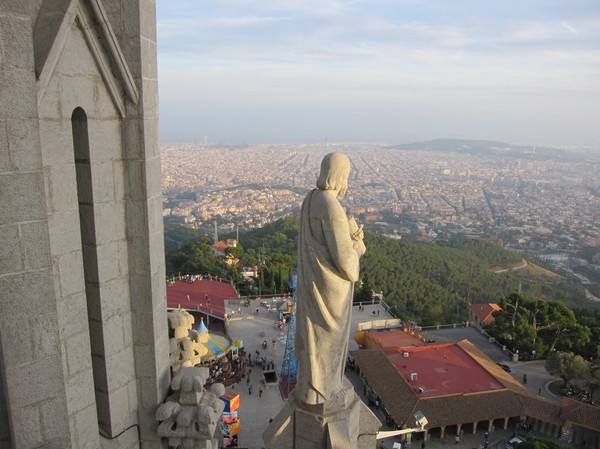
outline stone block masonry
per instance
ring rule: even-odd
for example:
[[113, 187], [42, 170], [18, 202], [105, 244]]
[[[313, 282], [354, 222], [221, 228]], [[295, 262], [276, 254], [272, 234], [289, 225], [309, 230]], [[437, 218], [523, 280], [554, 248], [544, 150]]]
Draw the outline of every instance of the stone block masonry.
[[0, 447], [29, 448], [58, 448], [139, 447], [137, 425], [145, 448], [165, 447], [166, 443], [157, 435], [153, 413], [166, 395], [169, 383], [168, 344], [161, 213], [159, 207], [160, 187], [154, 180], [158, 169], [156, 35], [154, 0], [77, 0], [10, 0], [0, 3], [0, 233], [0, 419]]

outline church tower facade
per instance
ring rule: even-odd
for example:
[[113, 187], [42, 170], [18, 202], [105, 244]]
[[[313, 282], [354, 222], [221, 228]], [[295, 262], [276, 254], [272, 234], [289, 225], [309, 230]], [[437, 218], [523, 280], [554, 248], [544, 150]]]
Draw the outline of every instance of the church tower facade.
[[155, 0], [9, 0], [0, 3], [0, 448], [60, 448], [139, 447], [140, 439], [144, 448], [165, 447], [156, 433], [155, 409], [165, 398], [170, 383], [159, 152]]

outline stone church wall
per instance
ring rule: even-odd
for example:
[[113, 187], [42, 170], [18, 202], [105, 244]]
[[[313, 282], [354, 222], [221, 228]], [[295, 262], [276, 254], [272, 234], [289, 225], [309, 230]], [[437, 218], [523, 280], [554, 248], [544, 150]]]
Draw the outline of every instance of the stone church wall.
[[145, 0], [56, 0], [34, 1], [11, 0], [0, 3], [0, 252], [0, 403], [0, 447], [138, 447], [137, 426], [146, 447], [164, 447], [156, 433], [155, 410], [165, 397], [169, 385], [168, 350], [158, 138], [155, 15], [154, 2]]

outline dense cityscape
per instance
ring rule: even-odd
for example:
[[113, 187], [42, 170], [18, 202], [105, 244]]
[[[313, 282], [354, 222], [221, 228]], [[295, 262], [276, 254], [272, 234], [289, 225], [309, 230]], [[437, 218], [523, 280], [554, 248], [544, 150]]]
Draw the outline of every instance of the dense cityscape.
[[[598, 132], [600, 8], [592, 2], [215, 2], [114, 0], [0, 1], [0, 351], [0, 448], [182, 449], [600, 449], [600, 141]], [[397, 144], [448, 135], [530, 142], [537, 145], [453, 139]]]
[[455, 236], [476, 236], [499, 239], [506, 247], [534, 252], [559, 265], [573, 262], [573, 255], [580, 249], [600, 245], [600, 156], [593, 152], [571, 157], [536, 157], [534, 148], [530, 154], [453, 152], [430, 151], [426, 149], [396, 149], [367, 144], [278, 145], [250, 145], [227, 147], [196, 144], [171, 144], [162, 146], [162, 177], [166, 219], [204, 229], [213, 236], [216, 221], [220, 232], [261, 226], [298, 210], [305, 192], [313, 187], [319, 162], [323, 155], [332, 151], [342, 151], [350, 156], [353, 166], [348, 194], [343, 201], [350, 213], [358, 217], [368, 229], [398, 238], [445, 239]]

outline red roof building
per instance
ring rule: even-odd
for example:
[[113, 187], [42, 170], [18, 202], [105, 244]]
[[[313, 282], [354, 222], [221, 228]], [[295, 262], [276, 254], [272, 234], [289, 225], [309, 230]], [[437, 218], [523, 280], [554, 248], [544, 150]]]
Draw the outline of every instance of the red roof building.
[[229, 239], [226, 241], [219, 241], [213, 244], [212, 247], [213, 252], [216, 256], [220, 256], [222, 257], [226, 255], [226, 251], [227, 249], [232, 247], [236, 247], [238, 242], [234, 239]]
[[405, 332], [403, 328], [387, 328], [383, 329], [356, 332], [354, 338], [361, 347], [366, 349], [379, 348], [399, 348], [420, 346], [423, 343], [421, 339], [414, 334], [414, 332]]
[[471, 304], [470, 309], [471, 321], [476, 324], [481, 325], [491, 324], [494, 320], [493, 313], [502, 309], [499, 305], [495, 304]]
[[482, 428], [489, 429], [495, 420], [500, 420], [496, 425], [506, 428], [509, 418], [521, 416], [522, 407], [514, 392], [527, 394], [526, 389], [469, 342], [465, 340], [458, 343], [424, 346], [413, 348], [357, 350], [352, 355], [361, 372], [368, 381], [369, 387], [380, 399], [386, 410], [397, 424], [409, 424], [415, 412], [420, 410], [429, 420], [428, 431], [437, 427], [442, 437], [448, 425], [457, 429], [452, 432], [458, 433], [463, 425], [477, 426], [477, 422], [482, 422]]
[[167, 304], [168, 308], [173, 309], [179, 308], [190, 311], [202, 312], [204, 314], [223, 320], [225, 319], [225, 300], [232, 300], [239, 299], [239, 295], [236, 289], [232, 283], [214, 277], [209, 279], [203, 279], [191, 281], [183, 280], [179, 280], [169, 283], [167, 287]]
[[218, 241], [212, 245], [213, 253], [217, 256], [225, 256], [225, 252], [230, 246], [224, 241]]
[[415, 342], [410, 340], [410, 334], [399, 330], [370, 331], [363, 338], [371, 348], [350, 352], [366, 384], [365, 391], [369, 399], [376, 398], [392, 421], [403, 427], [414, 427], [414, 414], [421, 411], [428, 421], [425, 433], [426, 441], [432, 434], [443, 438], [446, 434], [456, 435], [462, 432], [491, 431], [494, 427], [507, 429], [509, 424], [517, 426], [524, 419], [535, 425], [534, 429], [558, 438], [570, 429], [576, 429], [575, 439], [582, 441], [600, 441], [600, 408], [566, 399], [562, 404], [531, 394], [526, 388], [480, 350], [467, 340], [454, 343], [415, 346]]

